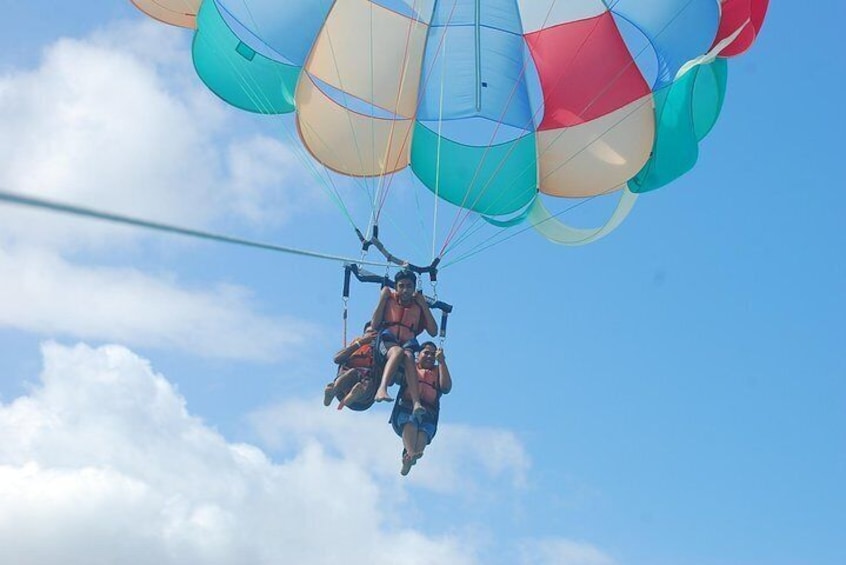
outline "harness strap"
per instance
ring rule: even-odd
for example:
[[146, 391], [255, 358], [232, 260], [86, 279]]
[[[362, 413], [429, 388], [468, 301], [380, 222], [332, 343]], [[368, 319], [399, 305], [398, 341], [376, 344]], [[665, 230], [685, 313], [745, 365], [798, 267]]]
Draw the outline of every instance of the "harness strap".
[[415, 327], [412, 325], [408, 325], [404, 324], [400, 321], [394, 322], [389, 322], [385, 321], [382, 325], [386, 328], [390, 326], [401, 326], [411, 331], [415, 331]]
[[342, 295], [343, 305], [343, 312], [342, 316], [343, 322], [343, 346], [347, 347], [348, 331], [348, 305], [350, 288], [351, 272], [351, 268], [348, 263], [345, 267], [345, 275]]

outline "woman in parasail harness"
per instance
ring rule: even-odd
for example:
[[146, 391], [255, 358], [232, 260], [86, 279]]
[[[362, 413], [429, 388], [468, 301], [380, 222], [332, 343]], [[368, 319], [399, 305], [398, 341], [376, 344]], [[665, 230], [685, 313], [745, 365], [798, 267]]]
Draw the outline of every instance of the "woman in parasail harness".
[[[378, 330], [385, 362], [380, 384], [375, 396], [375, 402], [390, 401], [394, 399], [388, 395], [387, 389], [393, 383], [397, 370], [402, 366], [405, 375], [415, 375], [414, 353], [420, 348], [416, 338], [424, 329], [433, 337], [437, 332], [437, 324], [426, 300], [422, 293], [416, 291], [416, 275], [407, 269], [396, 273], [394, 278], [396, 291], [384, 286], [370, 325]], [[421, 414], [425, 411], [419, 401], [416, 379], [408, 378], [406, 383], [416, 414]]]

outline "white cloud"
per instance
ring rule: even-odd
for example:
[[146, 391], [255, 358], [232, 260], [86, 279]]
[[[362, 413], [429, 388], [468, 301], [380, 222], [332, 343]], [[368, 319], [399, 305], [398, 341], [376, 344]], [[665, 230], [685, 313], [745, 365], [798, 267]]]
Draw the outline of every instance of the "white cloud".
[[232, 186], [230, 207], [241, 216], [258, 225], [273, 225], [284, 221], [312, 207], [325, 205], [326, 201], [322, 192], [317, 191], [298, 153], [304, 153], [302, 148], [296, 150], [278, 140], [262, 136], [257, 136], [248, 140], [230, 145], [226, 160]]
[[230, 285], [201, 290], [183, 288], [171, 277], [150, 275], [131, 268], [79, 267], [45, 251], [7, 251], [0, 245], [0, 326], [51, 336], [64, 336], [180, 350], [201, 356], [266, 361], [288, 357], [317, 332], [313, 325], [295, 320], [270, 318], [258, 313], [247, 289]]
[[[317, 441], [346, 458], [370, 469], [376, 474], [387, 477], [398, 477], [402, 447], [401, 440], [386, 423], [390, 412], [376, 407], [367, 412], [357, 413], [347, 410], [341, 412], [323, 407], [317, 399], [308, 403], [296, 400], [259, 410], [251, 418], [263, 442], [273, 449], [288, 450], [301, 448], [306, 442]], [[512, 487], [523, 487], [530, 464], [529, 458], [516, 436], [508, 431], [441, 422], [436, 436], [422, 459], [413, 469], [406, 482], [437, 492], [472, 496], [477, 493], [479, 477], [505, 480]], [[443, 401], [442, 414], [449, 414], [448, 396]]]
[[[254, 227], [272, 227], [324, 200], [288, 145], [244, 127], [243, 113], [218, 101], [195, 77], [188, 48], [190, 32], [151, 22], [143, 24], [116, 24], [85, 39], [62, 39], [46, 48], [39, 67], [0, 75], [0, 189], [186, 227], [212, 229], [216, 225], [231, 229], [244, 220]], [[206, 356], [275, 361], [302, 344], [313, 330], [308, 323], [262, 316], [244, 288], [212, 284], [192, 289], [181, 286], [175, 276], [144, 274], [133, 268], [98, 268], [92, 251], [113, 253], [133, 244], [133, 253], [141, 253], [150, 231], [108, 223], [0, 204], [0, 325], [43, 334], [169, 348]], [[190, 252], [189, 240], [170, 237], [167, 254]]]
[[154, 373], [148, 363], [122, 347], [110, 346], [93, 349], [83, 345], [70, 348], [48, 343], [43, 347], [44, 365], [40, 383], [27, 395], [0, 407], [0, 562], [30, 565], [111, 563], [159, 565], [192, 563], [245, 565], [286, 563], [459, 564], [475, 563], [474, 549], [451, 535], [424, 534], [395, 519], [398, 510], [380, 495], [380, 486], [359, 462], [329, 454], [318, 442], [310, 442], [283, 464], [275, 464], [254, 446], [231, 443], [187, 412], [184, 400], [166, 379]]
[[[291, 148], [277, 140], [235, 127], [246, 114], [219, 102], [195, 77], [186, 43], [191, 34], [152, 22], [144, 25], [119, 25], [85, 40], [62, 39], [46, 49], [40, 67], [0, 77], [0, 184], [1, 188], [104, 210], [193, 227], [204, 227], [232, 217], [255, 223], [276, 225], [291, 214], [324, 201]], [[63, 249], [94, 248], [142, 235], [138, 230], [118, 230], [106, 223], [77, 221], [4, 206], [0, 207], [0, 238], [39, 243]]]
[[520, 548], [520, 564], [525, 565], [613, 565], [617, 562], [602, 551], [591, 544], [559, 538], [546, 538], [548, 539], [526, 541]]

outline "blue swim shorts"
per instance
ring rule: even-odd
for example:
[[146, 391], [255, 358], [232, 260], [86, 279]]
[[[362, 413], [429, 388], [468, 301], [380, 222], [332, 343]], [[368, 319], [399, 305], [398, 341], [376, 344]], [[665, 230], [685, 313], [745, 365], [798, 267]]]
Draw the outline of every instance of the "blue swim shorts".
[[392, 346], [399, 345], [404, 349], [409, 350], [414, 353], [418, 352], [420, 349], [420, 345], [416, 338], [413, 338], [401, 344], [398, 341], [396, 336], [389, 330], [383, 330], [380, 334], [380, 340], [379, 349], [382, 356], [387, 355], [387, 352]]
[[394, 430], [397, 435], [402, 436], [402, 431], [406, 424], [410, 423], [417, 424], [418, 429], [427, 435], [427, 444], [431, 442], [435, 435], [437, 430], [437, 426], [433, 419], [430, 415], [424, 415], [419, 423], [414, 420], [411, 413], [405, 410], [401, 409], [397, 411], [397, 416], [392, 421], [392, 425]]

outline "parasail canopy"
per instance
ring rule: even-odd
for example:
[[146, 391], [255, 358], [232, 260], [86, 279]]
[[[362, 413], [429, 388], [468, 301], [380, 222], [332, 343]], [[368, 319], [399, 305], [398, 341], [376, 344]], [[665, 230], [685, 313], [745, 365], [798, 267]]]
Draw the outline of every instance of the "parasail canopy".
[[[408, 168], [421, 185], [459, 210], [451, 237], [471, 212], [504, 229], [525, 221], [553, 242], [579, 244], [597, 240], [618, 226], [631, 209], [637, 194], [663, 187], [695, 166], [700, 143], [716, 123], [726, 95], [728, 58], [747, 51], [758, 35], [769, 3], [765, 0], [285, 0], [132, 0], [142, 11], [164, 22], [195, 29], [192, 53], [197, 74], [214, 93], [235, 107], [262, 114], [294, 114], [299, 140], [311, 158], [332, 171], [353, 177], [381, 179], [373, 213], [376, 222], [393, 174]], [[605, 225], [590, 230], [565, 226], [548, 207], [558, 199], [592, 198], [620, 192], [619, 204]]]

